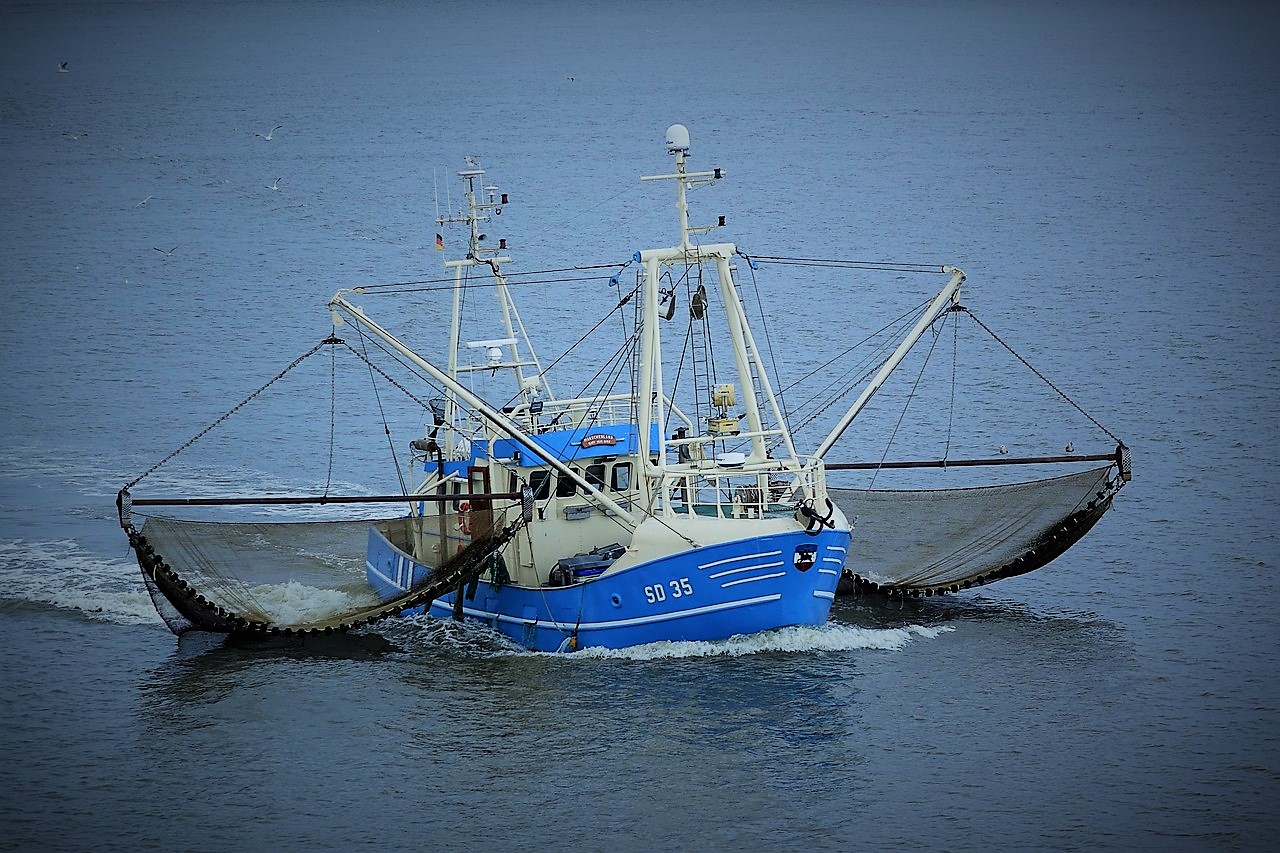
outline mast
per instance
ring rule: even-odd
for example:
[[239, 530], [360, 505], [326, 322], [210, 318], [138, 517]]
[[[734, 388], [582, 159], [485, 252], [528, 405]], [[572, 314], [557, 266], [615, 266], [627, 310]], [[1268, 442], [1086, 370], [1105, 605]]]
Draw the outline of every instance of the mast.
[[[477, 184], [485, 173], [471, 155], [464, 157], [466, 168], [456, 174], [465, 181], [464, 210], [437, 217], [435, 221], [441, 227], [453, 223], [464, 223], [468, 229], [467, 251], [464, 258], [444, 261], [444, 268], [454, 270], [451, 319], [447, 367], [448, 375], [456, 379], [460, 373], [478, 370], [511, 369], [515, 376], [516, 393], [531, 402], [538, 398], [539, 385], [546, 394], [551, 394], [535, 351], [514, 304], [505, 276], [499, 266], [512, 260], [502, 253], [507, 249], [505, 238], [493, 247], [480, 226], [490, 221], [490, 215], [499, 216], [509, 197], [492, 184], [479, 187], [485, 196], [478, 195]], [[478, 367], [460, 367], [458, 356], [462, 343], [462, 301], [466, 269], [478, 266], [488, 266], [494, 278], [505, 336], [499, 339], [467, 342], [468, 347], [486, 349], [486, 361]], [[448, 428], [456, 432], [459, 408], [456, 394], [446, 389], [444, 421]], [[529, 354], [528, 361], [520, 357], [519, 340]], [[533, 368], [534, 374], [526, 376], [525, 368]], [[456, 442], [450, 442], [451, 450]]]
[[[743, 464], [744, 471], [783, 467], [799, 468], [799, 461], [763, 362], [756, 347], [733, 277], [731, 261], [737, 251], [733, 243], [694, 244], [690, 237], [725, 225], [723, 216], [714, 225], [690, 226], [686, 191], [718, 181], [725, 176], [721, 168], [693, 173], [685, 167], [689, 149], [688, 129], [678, 123], [666, 129], [667, 150], [675, 159], [675, 173], [641, 177], [641, 181], [672, 180], [676, 183], [679, 244], [670, 248], [641, 251], [637, 256], [644, 267], [642, 355], [637, 393], [640, 434], [647, 435], [652, 423], [664, 423], [663, 403], [664, 399], [658, 307], [659, 282], [664, 264], [715, 265], [733, 354], [734, 367], [744, 410], [745, 430], [717, 434], [713, 428], [700, 438], [708, 444], [727, 434], [750, 441], [751, 450]], [[760, 378], [760, 394], [770, 407], [779, 428], [765, 429], [759, 401], [753, 383], [753, 376]], [[789, 457], [786, 461], [769, 459], [766, 437], [780, 434]], [[659, 454], [657, 465], [644, 459], [643, 470], [650, 476], [660, 476], [667, 469], [664, 452]], [[659, 437], [665, 451], [668, 438], [664, 435]]]

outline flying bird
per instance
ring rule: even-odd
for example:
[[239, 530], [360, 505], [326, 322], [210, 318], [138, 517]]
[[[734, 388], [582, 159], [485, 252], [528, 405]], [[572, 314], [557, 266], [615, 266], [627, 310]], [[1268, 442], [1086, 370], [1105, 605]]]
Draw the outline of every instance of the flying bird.
[[136, 204], [135, 207], [140, 207], [148, 205], [149, 200], [155, 196], [149, 195], [148, 196]]
[[1005, 445], [1000, 445], [998, 448], [998, 453], [1003, 455], [1010, 453]]
[[1064, 449], [1066, 453], [1074, 453], [1074, 447], [1073, 443], [1069, 441]]
[[69, 73], [68, 62], [64, 61], [65, 62], [61, 62], [58, 71], [61, 73]]
[[282, 177], [278, 177], [273, 183], [274, 184], [264, 187], [274, 191], [278, 191], [279, 187], [278, 186], [280, 180], [282, 180]]
[[284, 126], [282, 124], [274, 127], [265, 135], [256, 132], [254, 136], [262, 138], [267, 141], [272, 141], [274, 132], [279, 129], [280, 129]]
[[167, 256], [171, 255], [179, 247], [175, 245], [174, 247], [167, 251], [164, 250], [157, 247], [153, 247], [154, 250], [163, 254]]

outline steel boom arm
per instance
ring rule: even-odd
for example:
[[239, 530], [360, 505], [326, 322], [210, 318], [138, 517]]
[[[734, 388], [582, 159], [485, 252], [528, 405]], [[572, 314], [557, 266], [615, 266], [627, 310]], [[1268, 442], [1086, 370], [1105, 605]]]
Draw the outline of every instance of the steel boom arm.
[[960, 287], [966, 278], [963, 270], [944, 266], [943, 271], [951, 274], [950, 280], [937, 295], [912, 329], [862, 392], [846, 413], [812, 454], [818, 458], [823, 458], [877, 392], [888, 377], [898, 366], [931, 325], [951, 303], [956, 301]]
[[390, 346], [452, 392], [461, 400], [535, 456], [543, 458], [562, 475], [569, 477], [598, 503], [608, 508], [629, 531], [634, 532], [638, 523], [633, 514], [590, 483], [581, 475], [550, 454], [521, 431], [518, 426], [490, 406], [464, 386], [416, 353], [346, 300], [340, 291], [328, 302], [331, 310], [339, 309]]

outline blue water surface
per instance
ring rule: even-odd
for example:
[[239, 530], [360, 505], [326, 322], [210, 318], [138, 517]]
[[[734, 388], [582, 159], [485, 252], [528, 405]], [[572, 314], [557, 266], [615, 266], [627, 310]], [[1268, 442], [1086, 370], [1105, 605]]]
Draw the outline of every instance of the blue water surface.
[[[1276, 344], [1280, 132], [1275, 11], [1270, 4], [1163, 2], [651, 2], [123, 2], [5, 3], [0, 10], [0, 257], [0, 426], [0, 846], [13, 849], [818, 849], [1269, 849], [1280, 828], [1280, 693], [1276, 686], [1280, 349]], [[1082, 408], [1133, 448], [1135, 477], [1092, 533], [1050, 567], [1000, 584], [905, 605], [839, 600], [828, 626], [722, 643], [553, 658], [520, 652], [480, 629], [409, 619], [365, 635], [258, 647], [171, 636], [155, 615], [115, 519], [114, 494], [331, 332], [326, 300], [340, 287], [441, 277], [435, 216], [458, 206], [456, 171], [473, 154], [512, 198], [491, 236], [508, 238], [516, 271], [616, 262], [675, 239], [670, 191], [636, 179], [670, 170], [661, 134], [674, 121], [689, 126], [694, 168], [724, 167], [727, 179], [690, 195], [694, 218], [728, 217], [722, 237], [757, 255], [955, 264], [969, 273], [963, 301]], [[401, 448], [421, 431], [422, 411], [385, 400], [385, 414], [343, 388], [331, 410], [329, 363], [313, 360], [147, 484], [211, 493], [300, 489], [326, 481], [373, 492], [399, 488], [383, 432], [384, 415]], [[1112, 447], [1108, 437], [1053, 393], [1037, 397], [1008, 353], [940, 340], [967, 380], [953, 410], [948, 375], [889, 438], [902, 408], [889, 397], [847, 436], [846, 460], [939, 453], [989, 455], [998, 443], [1029, 454]], [[926, 297], [942, 279], [845, 272], [834, 279], [766, 264], [756, 277], [779, 373], [795, 377]], [[543, 354], [557, 358], [618, 299], [603, 276], [521, 293], [521, 308]], [[440, 346], [448, 315], [428, 299], [394, 319], [416, 346]], [[568, 375], [588, 375], [613, 343], [566, 357]]]

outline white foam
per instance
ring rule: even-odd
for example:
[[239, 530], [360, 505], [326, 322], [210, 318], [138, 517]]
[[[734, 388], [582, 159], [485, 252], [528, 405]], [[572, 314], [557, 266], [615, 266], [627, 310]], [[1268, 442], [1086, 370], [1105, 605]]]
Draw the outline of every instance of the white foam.
[[918, 639], [932, 639], [955, 629], [949, 626], [933, 627], [910, 625], [897, 628], [865, 628], [833, 623], [815, 627], [790, 627], [753, 635], [737, 636], [719, 641], [663, 641], [619, 649], [590, 647], [567, 654], [560, 652], [529, 652], [502, 633], [470, 620], [459, 623], [431, 616], [421, 615], [382, 623], [378, 630], [385, 634], [397, 624], [409, 628], [416, 638], [435, 645], [485, 656], [532, 655], [585, 660], [611, 659], [640, 661], [724, 657], [740, 657], [764, 653], [804, 654], [820, 652], [895, 651]]
[[272, 616], [272, 621], [283, 625], [300, 625], [331, 617], [335, 613], [353, 612], [361, 607], [377, 605], [378, 599], [372, 588], [363, 594], [352, 594], [344, 590], [309, 586], [295, 581], [290, 581], [284, 584], [268, 584], [251, 587], [249, 591], [256, 603]]
[[885, 629], [862, 628], [846, 625], [829, 623], [821, 626], [796, 626], [745, 636], [737, 636], [719, 641], [664, 641], [620, 649], [586, 648], [573, 653], [571, 657], [602, 659], [650, 660], [709, 657], [736, 657], [775, 652], [793, 653], [873, 651], [896, 651], [916, 639], [931, 639], [955, 629], [948, 626], [932, 627], [913, 625]]
[[162, 624], [138, 571], [137, 564], [131, 560], [102, 559], [89, 553], [73, 540], [40, 541], [17, 540], [0, 543], [0, 599], [35, 602], [83, 612], [91, 618], [122, 624], [145, 625]]
[[440, 618], [425, 614], [418, 614], [401, 618], [385, 620], [375, 627], [376, 633], [408, 643], [418, 641], [434, 647], [461, 652], [472, 657], [502, 657], [530, 655], [529, 651], [515, 643], [513, 639], [481, 623], [471, 620], [457, 622], [448, 618]]

